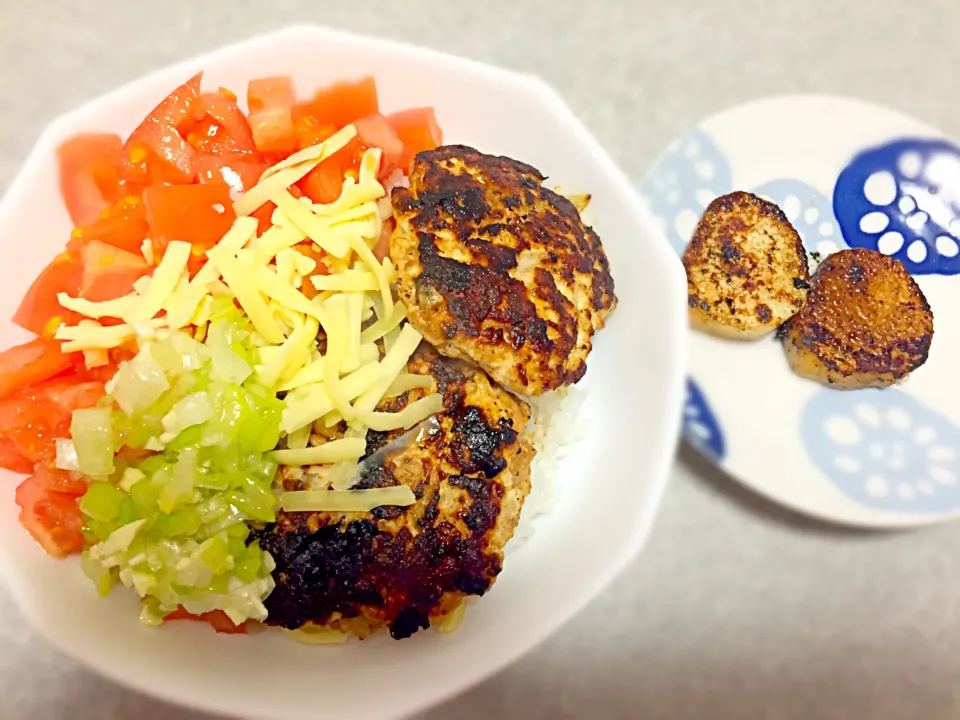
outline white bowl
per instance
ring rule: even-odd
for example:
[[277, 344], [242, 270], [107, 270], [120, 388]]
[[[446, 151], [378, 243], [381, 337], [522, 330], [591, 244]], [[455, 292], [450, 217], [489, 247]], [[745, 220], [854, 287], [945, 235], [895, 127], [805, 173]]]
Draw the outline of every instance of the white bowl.
[[[538, 79], [412, 47], [313, 27], [293, 27], [178, 64], [130, 84], [54, 121], [44, 132], [0, 207], [0, 242], [8, 260], [0, 268], [0, 317], [10, 318], [30, 282], [50, 258], [63, 248], [71, 227], [58, 192], [54, 150], [59, 141], [78, 131], [129, 131], [172, 88], [202, 68], [205, 86], [244, 89], [250, 77], [291, 74], [301, 94], [343, 77], [375, 75], [385, 111], [433, 104], [447, 139], [529, 162], [566, 189], [593, 192], [591, 211], [611, 263], [620, 305], [598, 337], [583, 386], [587, 391], [582, 413], [586, 435], [555, 480], [560, 499], [551, 513], [540, 518], [532, 538], [509, 557], [492, 592], [471, 604], [461, 629], [449, 636], [429, 630], [399, 643], [387, 637], [341, 646], [303, 646], [277, 632], [223, 637], [196, 623], [174, 623], [156, 630], [138, 624], [136, 599], [122, 588], [101, 600], [75, 563], [47, 558], [18, 525], [13, 492], [19, 478], [7, 472], [0, 479], [0, 560], [8, 583], [25, 615], [54, 645], [113, 679], [165, 699], [215, 712], [253, 718], [400, 716], [420, 710], [466, 688], [532, 649], [588, 603], [639, 550], [649, 532], [674, 452], [682, 404], [686, 323], [684, 275], [679, 261], [614, 163], [553, 90]], [[8, 322], [0, 330], [4, 347], [26, 336]]]

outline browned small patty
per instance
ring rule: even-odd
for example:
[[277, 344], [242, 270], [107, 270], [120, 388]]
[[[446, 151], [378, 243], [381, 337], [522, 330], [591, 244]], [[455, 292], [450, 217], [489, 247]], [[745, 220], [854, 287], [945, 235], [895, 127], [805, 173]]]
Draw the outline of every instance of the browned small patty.
[[542, 186], [543, 177], [535, 168], [507, 157], [488, 155], [466, 146], [444, 146], [417, 155], [410, 174], [410, 188], [394, 188], [392, 199], [397, 225], [390, 241], [390, 256], [398, 271], [397, 289], [412, 325], [445, 356], [472, 360], [508, 389], [533, 396], [578, 381], [585, 372], [593, 333], [601, 328], [616, 302], [608, 261], [598, 236], [583, 223], [572, 201]]
[[693, 327], [718, 336], [747, 340], [755, 340], [768, 334], [798, 311], [803, 304], [809, 279], [808, 263], [801, 239], [784, 214], [776, 205], [747, 192], [734, 192], [714, 200], [705, 211], [683, 256], [683, 263], [687, 274], [689, 317]]
[[[295, 630], [309, 623], [364, 637], [385, 628], [396, 638], [405, 638], [455, 610], [467, 595], [483, 595], [493, 584], [502, 566], [504, 545], [511, 538], [530, 487], [530, 465], [535, 452], [525, 430], [531, 418], [528, 405], [495, 384], [477, 367], [440, 356], [424, 342], [408, 363], [408, 372], [433, 377], [433, 388], [413, 391], [382, 402], [379, 409], [395, 413], [427, 392], [440, 391], [444, 400], [444, 412], [436, 417], [437, 422], [362, 471], [358, 489], [408, 485], [418, 501], [410, 507], [378, 507], [370, 513], [279, 513], [277, 522], [252, 534], [274, 558], [276, 587], [265, 601], [269, 623]], [[286, 490], [304, 489], [314, 469], [282, 468], [279, 474]], [[370, 455], [405, 433], [367, 432], [367, 451]], [[344, 427], [326, 436], [343, 435]], [[314, 443], [324, 440], [315, 434]]]
[[835, 253], [822, 262], [814, 275], [804, 308], [787, 323], [783, 330], [783, 345], [789, 361], [798, 374], [841, 389], [890, 386], [926, 362], [933, 336], [933, 313], [918, 285], [899, 261], [876, 251], [865, 249], [851, 249]]

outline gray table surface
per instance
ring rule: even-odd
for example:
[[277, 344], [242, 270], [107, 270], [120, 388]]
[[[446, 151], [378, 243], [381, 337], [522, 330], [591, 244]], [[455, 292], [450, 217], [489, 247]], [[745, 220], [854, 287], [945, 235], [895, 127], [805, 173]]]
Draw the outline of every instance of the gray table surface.
[[[709, 113], [758, 96], [786, 92], [822, 92], [854, 95], [894, 106], [960, 136], [956, 74], [960, 61], [960, 5], [950, 0], [846, 0], [615, 1], [417, 0], [326, 2], [319, 0], [231, 1], [0, 0], [0, 190], [7, 185], [45, 122], [76, 104], [173, 60], [291, 22], [311, 21], [389, 36], [539, 74], [555, 85], [625, 169], [637, 176], [670, 138]], [[547, 644], [491, 680], [423, 717], [431, 719], [608, 717], [613, 718], [945, 718], [960, 715], [960, 644], [956, 641], [960, 587], [960, 524], [901, 534], [859, 534], [819, 526], [766, 505], [682, 450], [651, 541], [642, 554], [600, 599]], [[156, 702], [99, 679], [44, 644], [30, 630], [0, 587], [0, 718], [87, 719], [205, 717]]]

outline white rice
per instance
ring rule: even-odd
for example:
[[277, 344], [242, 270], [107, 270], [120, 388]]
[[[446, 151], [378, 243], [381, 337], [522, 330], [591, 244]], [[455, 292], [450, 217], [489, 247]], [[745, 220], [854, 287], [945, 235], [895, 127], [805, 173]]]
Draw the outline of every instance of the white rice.
[[519, 521], [513, 537], [506, 547], [506, 552], [514, 552], [530, 538], [535, 530], [538, 519], [552, 510], [562, 489], [557, 486], [556, 480], [564, 461], [576, 448], [586, 435], [587, 429], [580, 413], [585, 396], [583, 389], [572, 386], [534, 398], [523, 398], [530, 404], [532, 417], [532, 439], [536, 453], [531, 465], [531, 490], [524, 503]]

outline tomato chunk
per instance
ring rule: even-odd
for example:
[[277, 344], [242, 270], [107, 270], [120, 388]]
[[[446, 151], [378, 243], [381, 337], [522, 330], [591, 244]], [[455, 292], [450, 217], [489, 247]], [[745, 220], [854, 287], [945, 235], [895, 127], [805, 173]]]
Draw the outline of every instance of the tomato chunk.
[[144, 194], [148, 222], [154, 239], [162, 251], [171, 240], [181, 240], [192, 243], [197, 250], [205, 250], [215, 245], [230, 228], [236, 218], [230, 196], [230, 187], [224, 182], [213, 182], [208, 184], [177, 186], [154, 186], [147, 189]]
[[172, 92], [157, 106], [131, 134], [122, 148], [120, 159], [120, 177], [129, 182], [148, 184], [152, 182], [190, 182], [193, 176], [192, 166], [195, 150], [181, 137], [180, 130], [193, 120], [198, 103], [202, 73], [199, 73]]
[[40, 274], [29, 288], [12, 319], [17, 325], [38, 335], [52, 335], [62, 321], [73, 325], [81, 316], [62, 308], [57, 298], [58, 293], [66, 293], [72, 296], [78, 296], [82, 278], [82, 265], [78, 258], [68, 253], [62, 253], [55, 258]]
[[[313, 242], [308, 240], [300, 243], [294, 246], [295, 250], [306, 257], [315, 261], [316, 265], [311, 275], [325, 275], [329, 274], [329, 269], [327, 264], [324, 259], [325, 255], [324, 251], [317, 247]], [[300, 290], [303, 295], [311, 300], [320, 293], [310, 281], [309, 277], [305, 277]]]
[[302, 149], [316, 145], [326, 140], [332, 136], [337, 132], [337, 127], [329, 123], [322, 123], [308, 115], [297, 118], [294, 124], [294, 130], [297, 137], [297, 145], [299, 149]]
[[78, 496], [83, 495], [87, 489], [87, 483], [81, 475], [46, 465], [38, 465], [34, 472], [34, 481], [45, 491], [60, 492]]
[[62, 558], [82, 551], [84, 546], [82, 530], [84, 519], [77, 502], [79, 495], [73, 493], [56, 491], [46, 488], [42, 468], [37, 473], [25, 479], [16, 489], [15, 500], [20, 509], [20, 522], [42, 548], [53, 557]]
[[227, 183], [235, 193], [242, 193], [256, 185], [264, 171], [269, 167], [267, 163], [256, 159], [257, 156], [238, 153], [223, 153], [219, 154], [201, 153], [195, 157], [194, 166], [197, 181], [202, 184], [215, 183]]
[[139, 198], [131, 195], [121, 199], [111, 207], [101, 213], [99, 219], [87, 226], [75, 229], [67, 249], [71, 251], [81, 248], [86, 242], [97, 240], [132, 253], [140, 253], [149, 229], [146, 219], [146, 210]]
[[5, 438], [0, 438], [0, 467], [17, 473], [28, 474], [32, 472], [34, 468], [34, 462], [23, 454], [14, 442]]
[[356, 120], [353, 123], [357, 131], [357, 139], [364, 148], [380, 148], [382, 152], [379, 174], [380, 178], [386, 177], [399, 167], [400, 160], [404, 151], [404, 146], [397, 133], [384, 116], [377, 114], [372, 114]]
[[0, 399], [5, 398], [18, 390], [47, 380], [71, 367], [74, 363], [74, 358], [62, 352], [59, 341], [45, 338], [38, 338], [27, 343], [13, 347], [0, 353]]
[[249, 82], [248, 91], [249, 122], [256, 147], [260, 151], [274, 153], [288, 153], [296, 148], [296, 135], [294, 130], [293, 117], [294, 94], [292, 82], [289, 77], [263, 77]]
[[423, 107], [410, 109], [389, 115], [386, 119], [396, 133], [403, 144], [403, 152], [399, 162], [404, 172], [408, 173], [415, 156], [420, 152], [434, 149], [442, 144], [443, 139], [442, 130], [437, 122], [433, 107]]
[[69, 436], [70, 423], [73, 410], [94, 406], [105, 393], [103, 382], [84, 381], [77, 375], [70, 377], [65, 375], [33, 387], [24, 388], [0, 401], [0, 440], [4, 451], [0, 456], [0, 465], [9, 469], [22, 472], [25, 465], [32, 467], [39, 464], [50, 465], [55, 461], [55, 438]]
[[296, 184], [302, 193], [316, 203], [328, 204], [337, 200], [341, 194], [344, 177], [344, 173], [338, 153], [328, 158], [316, 166]]
[[74, 225], [83, 225], [96, 221], [100, 213], [111, 205], [119, 195], [119, 179], [118, 164], [122, 143], [120, 137], [115, 134], [90, 133], [77, 135], [63, 142], [57, 149], [60, 189], [68, 212]]
[[392, 216], [383, 221], [382, 226], [381, 234], [376, 243], [373, 247], [372, 251], [375, 257], [382, 262], [385, 258], [389, 256], [389, 241], [396, 224], [395, 220]]
[[199, 615], [195, 615], [188, 612], [181, 606], [164, 618], [165, 621], [188, 620], [205, 622], [212, 626], [217, 633], [232, 634], [247, 634], [247, 624], [235, 625], [231, 619], [221, 610], [217, 610], [203, 613]]
[[359, 118], [379, 113], [379, 105], [376, 84], [373, 77], [366, 77], [359, 80], [338, 82], [317, 92], [311, 99], [298, 105], [297, 114], [310, 116], [320, 123], [328, 123], [340, 128]]
[[[224, 149], [234, 152], [254, 154], [257, 150], [250, 125], [242, 110], [238, 107], [235, 95], [222, 88], [215, 93], [203, 93], [199, 95], [196, 113], [202, 121], [205, 118], [215, 123], [229, 141]], [[210, 130], [208, 126], [206, 133], [210, 136]]]
[[132, 292], [134, 282], [149, 272], [150, 269], [143, 256], [126, 251], [99, 241], [92, 241], [83, 245], [81, 255], [83, 271], [80, 294], [83, 298], [96, 302], [116, 299]]

